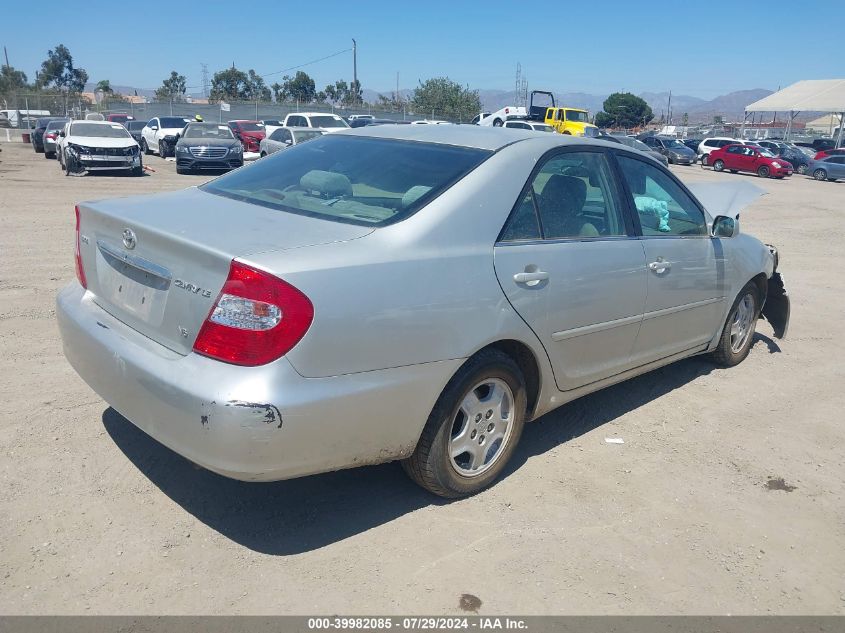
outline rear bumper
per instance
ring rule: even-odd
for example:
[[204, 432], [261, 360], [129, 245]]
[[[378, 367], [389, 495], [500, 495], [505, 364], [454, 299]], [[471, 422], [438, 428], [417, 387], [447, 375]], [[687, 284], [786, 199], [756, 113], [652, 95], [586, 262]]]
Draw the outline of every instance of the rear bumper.
[[269, 481], [397, 459], [411, 454], [439, 392], [463, 361], [453, 360], [310, 380], [299, 375], [285, 358], [257, 368], [238, 367], [193, 354], [182, 356], [139, 334], [101, 309], [81, 286], [74, 282], [61, 291], [57, 298], [57, 318], [66, 358], [81, 377], [113, 408], [150, 436], [190, 460], [224, 476], [247, 481]]

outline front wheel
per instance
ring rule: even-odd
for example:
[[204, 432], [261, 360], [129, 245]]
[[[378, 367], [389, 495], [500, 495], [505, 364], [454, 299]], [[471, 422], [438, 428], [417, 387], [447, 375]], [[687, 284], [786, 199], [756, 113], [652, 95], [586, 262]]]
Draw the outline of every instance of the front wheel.
[[151, 154], [151, 152], [147, 144], [146, 140], [142, 138], [140, 145], [141, 151], [142, 153], [147, 155]]
[[711, 354], [712, 360], [717, 364], [724, 367], [729, 367], [737, 365], [747, 357], [751, 346], [760, 308], [757, 286], [752, 282], [748, 282], [741, 290], [730, 311], [717, 346]]
[[823, 169], [818, 169], [813, 172], [813, 176], [816, 180], [821, 181], [823, 181], [827, 179], [827, 174], [825, 170]]
[[162, 158], [167, 158], [168, 154], [167, 149], [167, 144], [163, 141], [159, 141], [158, 147], [159, 149], [159, 156]]
[[724, 163], [722, 159], [718, 159], [713, 162], [713, 167], [715, 171], [719, 172], [723, 171], [724, 167]]
[[402, 462], [403, 468], [410, 477], [428, 491], [445, 498], [459, 498], [477, 493], [492, 484], [501, 473], [512, 455], [520, 438], [524, 424], [527, 405], [525, 382], [521, 370], [510, 357], [496, 350], [486, 350], [469, 359], [449, 382], [434, 406], [413, 454]]
[[260, 154], [260, 158], [263, 158], [267, 156], [267, 152], [266, 151], [262, 151]]
[[770, 174], [770, 169], [766, 166], [764, 165], [759, 167], [757, 171], [757, 175], [762, 178], [768, 178]]

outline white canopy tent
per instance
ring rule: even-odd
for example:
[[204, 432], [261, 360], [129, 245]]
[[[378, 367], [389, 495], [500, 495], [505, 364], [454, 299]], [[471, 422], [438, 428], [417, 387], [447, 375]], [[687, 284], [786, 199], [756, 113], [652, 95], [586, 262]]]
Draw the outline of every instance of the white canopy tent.
[[[803, 80], [789, 86], [745, 107], [746, 115], [750, 112], [789, 112], [790, 116], [786, 133], [787, 139], [795, 116], [802, 111], [836, 112], [845, 117], [845, 79], [833, 79], [829, 80]], [[844, 126], [840, 125], [837, 142], [837, 146], [841, 145]]]

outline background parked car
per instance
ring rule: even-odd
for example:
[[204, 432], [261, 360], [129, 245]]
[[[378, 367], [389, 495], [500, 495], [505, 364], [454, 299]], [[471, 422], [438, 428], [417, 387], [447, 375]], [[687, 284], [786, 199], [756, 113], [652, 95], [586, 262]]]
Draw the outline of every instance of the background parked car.
[[260, 141], [266, 137], [266, 129], [259, 121], [251, 120], [233, 120], [228, 122], [228, 126], [232, 132], [235, 138], [241, 142], [245, 152], [259, 153]]
[[703, 139], [683, 139], [682, 142], [698, 156], [698, 148], [701, 143]]
[[820, 160], [813, 160], [808, 169], [808, 173], [812, 175], [816, 180], [822, 181], [827, 180], [834, 181], [841, 178], [845, 178], [845, 156], [841, 155], [828, 156]]
[[50, 120], [44, 131], [42, 139], [44, 155], [48, 159], [57, 157], [57, 144], [60, 132], [71, 119], [66, 118], [58, 118]]
[[314, 129], [292, 128], [281, 127], [274, 130], [272, 134], [261, 141], [260, 146], [260, 157], [265, 156], [323, 135], [326, 131], [319, 129]]
[[347, 129], [351, 126], [344, 119], [337, 115], [329, 113], [310, 112], [288, 114], [284, 121], [284, 127], [305, 127], [320, 128], [324, 129], [328, 132], [335, 132], [343, 129]]
[[142, 139], [142, 132], [147, 123], [144, 121], [131, 120], [126, 122], [123, 124], [127, 129], [132, 137], [140, 144]]
[[709, 153], [710, 162], [715, 171], [722, 171], [726, 169], [734, 173], [741, 172], [752, 172], [763, 178], [781, 178], [792, 175], [793, 169], [791, 164], [779, 158], [764, 148], [759, 148], [744, 144], [732, 144], [721, 148], [715, 149]]
[[838, 156], [845, 155], [845, 148], [840, 148], [836, 149], [823, 150], [818, 152], [812, 157], [816, 160], [821, 160], [828, 156]]
[[185, 126], [188, 120], [182, 117], [171, 117], [157, 117], [150, 120], [142, 129], [140, 145], [142, 152], [146, 154], [157, 153], [163, 158], [172, 155], [176, 140], [176, 135], [180, 133]]
[[657, 136], [650, 136], [640, 140], [654, 150], [664, 155], [670, 164], [693, 165], [696, 160], [696, 152], [692, 150], [680, 141], [673, 138]]
[[744, 144], [743, 140], [730, 137], [710, 137], [704, 139], [698, 147], [698, 153], [700, 157], [701, 165], [704, 166], [709, 164], [709, 155], [711, 151], [733, 144]]
[[125, 125], [128, 121], [132, 121], [135, 117], [131, 115], [124, 113], [114, 113], [106, 115], [106, 120], [108, 121], [120, 123]]
[[664, 154], [653, 149], [638, 139], [625, 135], [601, 135], [597, 138], [624, 145], [627, 147], [641, 151], [665, 166], [668, 166], [668, 160]]
[[179, 134], [175, 149], [177, 173], [184, 174], [196, 170], [227, 170], [243, 166], [243, 147], [240, 141], [235, 138], [229, 126], [217, 123], [199, 122], [191, 122]]
[[553, 127], [544, 123], [532, 121], [520, 120], [507, 120], [502, 127], [518, 129], [524, 129], [543, 132], [553, 132], [555, 131]]
[[37, 118], [35, 122], [35, 126], [30, 135], [30, 140], [34, 150], [37, 153], [44, 152], [43, 139], [43, 134], [48, 123], [53, 119], [50, 117]]
[[137, 176], [142, 175], [143, 169], [140, 148], [123, 125], [111, 122], [87, 120], [83, 121], [68, 121], [59, 135], [59, 143], [57, 149], [60, 163], [67, 176], [85, 171], [114, 170], [126, 170]]

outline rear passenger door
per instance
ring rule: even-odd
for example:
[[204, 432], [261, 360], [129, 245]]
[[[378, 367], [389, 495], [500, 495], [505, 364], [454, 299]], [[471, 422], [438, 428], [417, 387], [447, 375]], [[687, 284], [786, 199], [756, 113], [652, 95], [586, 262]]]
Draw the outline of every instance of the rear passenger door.
[[642, 244], [633, 234], [633, 220], [627, 213], [607, 152], [599, 149], [589, 150], [556, 151], [542, 158], [516, 204], [494, 249], [495, 270], [503, 291], [514, 308], [539, 338], [549, 355], [559, 390], [571, 390], [621, 372], [632, 366], [631, 356], [642, 316], [646, 289], [646, 270]]
[[720, 326], [726, 298], [726, 263], [719, 240], [710, 237], [705, 214], [691, 196], [671, 174], [644, 159], [619, 152], [617, 159], [623, 178], [629, 205], [636, 210], [636, 217], [647, 264], [647, 295], [642, 323], [632, 355], [633, 363], [640, 365], [704, 347]]

